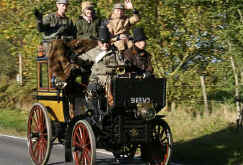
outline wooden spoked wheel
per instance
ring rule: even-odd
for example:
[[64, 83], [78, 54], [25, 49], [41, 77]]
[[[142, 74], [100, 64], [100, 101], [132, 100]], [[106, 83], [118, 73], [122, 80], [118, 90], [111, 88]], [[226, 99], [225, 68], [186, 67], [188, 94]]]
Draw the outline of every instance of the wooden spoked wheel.
[[149, 165], [168, 165], [172, 154], [172, 150], [173, 144], [172, 134], [170, 129], [168, 125], [163, 119], [159, 119], [152, 124], [152, 135], [153, 139], [151, 144], [143, 145], [142, 145], [141, 149], [142, 153], [141, 154], [142, 158], [146, 160], [147, 161]]
[[78, 120], [75, 124], [73, 128], [71, 140], [72, 151], [73, 159], [75, 163], [75, 165], [93, 165], [95, 164], [96, 156], [96, 146], [95, 137], [92, 128], [88, 122], [89, 121], [83, 120]]
[[51, 147], [51, 140], [52, 134], [51, 123], [49, 118], [47, 114], [46, 108], [42, 105], [38, 103], [35, 103], [30, 111], [29, 118], [28, 118], [27, 139], [28, 149], [30, 156], [32, 160], [35, 165], [45, 165], [47, 162], [49, 158]]

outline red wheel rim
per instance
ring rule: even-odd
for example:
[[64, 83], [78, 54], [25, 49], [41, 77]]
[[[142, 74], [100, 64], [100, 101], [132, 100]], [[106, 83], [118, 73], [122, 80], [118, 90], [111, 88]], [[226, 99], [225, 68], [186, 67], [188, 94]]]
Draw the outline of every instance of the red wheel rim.
[[40, 165], [45, 159], [47, 152], [47, 147], [48, 143], [47, 138], [48, 137], [46, 125], [45, 115], [41, 107], [37, 105], [32, 108], [29, 116], [28, 125], [28, 134], [27, 132], [28, 138], [29, 152], [32, 158], [36, 165]]
[[72, 136], [72, 141], [73, 157], [76, 165], [91, 165], [92, 152], [91, 148], [91, 144], [90, 140], [89, 133], [86, 127], [83, 123], [78, 123], [75, 127]]

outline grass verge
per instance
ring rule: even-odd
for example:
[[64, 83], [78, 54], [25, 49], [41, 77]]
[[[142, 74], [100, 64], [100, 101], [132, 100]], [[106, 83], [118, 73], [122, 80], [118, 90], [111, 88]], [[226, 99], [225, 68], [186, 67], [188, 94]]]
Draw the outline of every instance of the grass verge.
[[193, 113], [185, 111], [185, 107], [182, 111], [178, 109], [174, 112], [167, 113], [167, 118], [166, 120], [169, 124], [172, 130], [175, 145], [174, 146], [173, 162], [177, 162], [181, 164], [190, 165], [238, 165], [243, 164], [243, 128], [237, 132], [236, 127], [235, 121], [236, 117], [236, 113], [229, 109], [233, 109], [228, 106], [223, 105], [220, 107], [210, 115], [200, 116], [202, 115], [192, 115]]
[[18, 110], [0, 109], [0, 133], [4, 134], [13, 135], [22, 136], [26, 136], [27, 122], [27, 113], [23, 111]]

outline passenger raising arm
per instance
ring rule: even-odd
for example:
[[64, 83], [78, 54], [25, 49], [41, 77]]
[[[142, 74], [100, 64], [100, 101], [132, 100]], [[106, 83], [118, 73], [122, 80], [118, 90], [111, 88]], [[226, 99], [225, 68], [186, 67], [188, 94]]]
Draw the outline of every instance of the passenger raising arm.
[[[132, 42], [130, 41], [129, 40], [129, 31], [132, 25], [136, 24], [140, 19], [139, 20], [138, 12], [135, 8], [134, 10], [133, 3], [132, 5], [131, 0], [125, 0], [124, 5], [122, 3], [118, 3], [114, 4], [111, 15], [108, 20], [107, 26], [111, 34], [111, 38], [112, 44], [114, 44], [121, 53], [126, 49], [132, 46]], [[133, 15], [129, 17], [125, 16], [125, 9], [129, 10], [133, 10]]]

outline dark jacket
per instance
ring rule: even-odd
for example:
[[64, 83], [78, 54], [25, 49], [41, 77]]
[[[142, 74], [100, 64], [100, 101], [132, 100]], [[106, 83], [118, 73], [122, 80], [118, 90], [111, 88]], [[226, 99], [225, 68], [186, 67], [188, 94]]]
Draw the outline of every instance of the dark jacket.
[[75, 24], [77, 33], [76, 34], [77, 39], [98, 39], [98, 29], [100, 25], [101, 21], [100, 19], [95, 17], [91, 23], [87, 22], [81, 15]]
[[38, 29], [40, 32], [44, 32], [44, 39], [59, 39], [62, 37], [75, 37], [76, 32], [75, 31], [75, 27], [73, 24], [72, 20], [65, 16], [63, 17], [60, 16], [56, 13], [52, 13], [45, 16], [43, 17], [42, 21], [38, 23]]
[[124, 59], [128, 65], [128, 72], [148, 72], [152, 73], [153, 72], [153, 68], [151, 62], [151, 56], [148, 52], [144, 50], [140, 50], [135, 46], [134, 46], [131, 48], [126, 50], [123, 55], [124, 55]]

